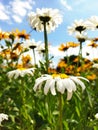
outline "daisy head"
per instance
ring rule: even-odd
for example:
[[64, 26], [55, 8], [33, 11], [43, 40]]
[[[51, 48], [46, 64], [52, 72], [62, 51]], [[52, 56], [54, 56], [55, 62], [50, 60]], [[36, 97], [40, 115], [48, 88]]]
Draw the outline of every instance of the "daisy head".
[[80, 33], [86, 31], [88, 28], [87, 22], [81, 19], [79, 20], [75, 20], [73, 24], [71, 25], [73, 26], [69, 26], [68, 29], [69, 34], [72, 34], [78, 32]]
[[29, 75], [33, 76], [34, 70], [34, 68], [25, 68], [20, 66], [20, 67], [15, 70], [9, 71], [7, 74], [8, 78], [14, 78], [15, 79], [19, 77], [24, 77], [25, 75]]
[[98, 29], [98, 16], [91, 16], [88, 20], [88, 22], [92, 30], [94, 30]]
[[[57, 92], [61, 92], [59, 93], [64, 94], [65, 90], [67, 90], [67, 100], [70, 100], [72, 97], [73, 92], [76, 91], [77, 87], [77, 86], [81, 86], [83, 91], [85, 89], [85, 85], [84, 84], [81, 80], [82, 79], [88, 81], [86, 78], [82, 77], [73, 76], [69, 76], [65, 74], [54, 74], [50, 75], [46, 74], [47, 75], [42, 75], [42, 76], [36, 79], [35, 84], [33, 89], [35, 90], [33, 91], [38, 91], [36, 90], [41, 89], [42, 85], [44, 88], [44, 94], [47, 95], [49, 91], [49, 89], [52, 95], [56, 95]], [[43, 84], [44, 83], [46, 84]]]
[[60, 23], [61, 25], [62, 19], [62, 15], [60, 14], [58, 9], [44, 8], [41, 9], [37, 8], [36, 12], [33, 12], [29, 13], [28, 17], [28, 21], [29, 21], [31, 27], [36, 30], [39, 31], [44, 31], [44, 28], [43, 24], [45, 23], [46, 24], [46, 28], [48, 32], [50, 32], [54, 30], [55, 30], [56, 26], [57, 28]]
[[84, 42], [89, 39], [86, 32], [80, 32], [82, 33], [77, 32], [76, 31], [75, 36], [80, 43]]
[[34, 49], [38, 46], [36, 45], [40, 42], [36, 42], [33, 38], [32, 40], [25, 40], [23, 44], [22, 44], [24, 48], [29, 49], [27, 48]]

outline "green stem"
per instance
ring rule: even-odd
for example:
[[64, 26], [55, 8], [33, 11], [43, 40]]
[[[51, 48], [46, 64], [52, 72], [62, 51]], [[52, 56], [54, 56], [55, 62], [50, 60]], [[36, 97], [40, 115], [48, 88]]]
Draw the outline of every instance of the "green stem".
[[77, 63], [77, 67], [79, 67], [80, 62], [81, 64], [82, 58], [82, 42], [80, 42], [79, 54], [78, 55], [79, 59]]
[[46, 27], [46, 23], [45, 20], [43, 24], [44, 26], [44, 37], [45, 49], [45, 60], [46, 64], [45, 62], [46, 66], [46, 72], [48, 73], [49, 62], [48, 49], [48, 43], [47, 32]]
[[34, 61], [34, 65], [36, 65], [36, 61], [35, 54], [35, 50], [33, 48], [33, 53]]
[[82, 42], [80, 42], [80, 45], [79, 54], [80, 60], [82, 57]]
[[59, 130], [63, 130], [63, 119], [62, 115], [63, 109], [62, 98], [62, 94], [59, 94]]

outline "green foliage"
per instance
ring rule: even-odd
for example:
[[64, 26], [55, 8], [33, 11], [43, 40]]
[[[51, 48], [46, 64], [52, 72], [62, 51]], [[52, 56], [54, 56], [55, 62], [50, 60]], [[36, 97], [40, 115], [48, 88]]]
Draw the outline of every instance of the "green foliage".
[[[3, 58], [4, 57], [0, 56], [0, 113], [4, 113], [8, 114], [9, 117], [7, 121], [3, 121], [0, 129], [3, 130], [59, 130], [59, 116], [61, 116], [59, 112], [59, 107], [62, 111], [62, 114], [63, 130], [97, 130], [98, 122], [97, 118], [96, 120], [95, 118], [95, 114], [98, 113], [98, 72], [97, 74], [97, 79], [92, 81], [88, 84], [86, 84], [86, 89], [83, 93], [80, 87], [75, 93], [74, 91], [73, 96], [71, 100], [69, 101], [66, 100], [66, 92], [62, 95], [62, 99], [61, 100], [62, 105], [61, 107], [59, 102], [60, 101], [58, 92], [56, 96], [51, 95], [51, 92], [44, 96], [43, 90], [37, 91], [39, 92], [34, 92], [33, 89], [35, 83], [35, 79], [36, 79], [47, 72], [47, 70], [45, 64], [46, 63], [40, 62], [40, 66], [36, 65], [35, 66], [35, 71], [33, 76], [27, 75], [23, 76], [23, 77], [19, 76], [17, 79], [13, 78], [8, 78], [7, 76], [7, 72], [16, 68], [11, 67], [8, 61], [7, 63], [7, 67], [3, 68], [2, 63], [3, 65]], [[11, 42], [6, 40], [6, 44], [9, 49], [10, 46], [11, 48], [14, 41], [14, 36], [10, 35]], [[64, 57], [65, 61], [69, 60], [71, 59], [71, 61], [76, 57], [70, 57], [68, 60], [68, 58]], [[17, 48], [20, 43], [16, 43], [18, 44], [13, 48], [13, 52]], [[87, 73], [83, 71], [82, 75], [80, 76], [85, 76]], [[60, 71], [64, 73], [64, 69], [62, 67]], [[91, 70], [95, 73], [98, 71], [96, 68], [95, 70]], [[77, 66], [81, 66], [80, 62]], [[10, 63], [14, 61], [13, 59]]]

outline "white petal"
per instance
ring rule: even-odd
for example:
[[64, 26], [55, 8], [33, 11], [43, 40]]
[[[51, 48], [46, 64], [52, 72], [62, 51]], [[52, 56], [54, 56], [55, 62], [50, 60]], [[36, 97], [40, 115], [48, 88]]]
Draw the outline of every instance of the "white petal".
[[73, 92], [71, 92], [67, 91], [67, 100], [70, 100], [72, 98]]
[[75, 82], [70, 79], [70, 81], [69, 81], [73, 91], [76, 91], [76, 84], [74, 83]]
[[58, 79], [60, 80], [57, 80], [57, 90], [63, 94], [65, 89], [62, 82], [62, 79]]
[[34, 92], [35, 91], [37, 90], [39, 85], [44, 81], [45, 81], [45, 79], [41, 77], [37, 79], [36, 78], [35, 84], [33, 88]]
[[44, 88], [44, 93], [46, 96], [48, 92], [51, 84], [51, 79], [50, 79], [48, 80], [47, 80], [45, 85]]
[[64, 78], [66, 79], [63, 79], [63, 83], [65, 88], [70, 92], [72, 92], [73, 89], [70, 81], [72, 81], [68, 78]]
[[52, 95], [56, 95], [55, 86], [55, 80], [54, 79], [50, 79], [48, 80], [47, 80], [45, 85], [44, 90], [45, 95], [47, 95], [48, 92], [50, 87], [50, 90]]
[[85, 84], [80, 80], [76, 77], [71, 77], [72, 80], [83, 88], [81, 89], [84, 90], [85, 88]]
[[90, 81], [86, 78], [79, 76], [77, 76], [77, 78], [82, 79], [88, 82]]
[[[51, 78], [50, 76], [45, 77], [41, 76], [43, 77], [38, 77], [40, 78], [36, 79], [35, 84], [33, 88], [34, 91], [36, 91], [39, 87], [40, 84], [45, 81]], [[41, 89], [41, 86], [40, 87]]]
[[55, 85], [55, 81], [54, 79], [51, 83], [50, 92], [51, 90], [52, 95], [56, 95]]

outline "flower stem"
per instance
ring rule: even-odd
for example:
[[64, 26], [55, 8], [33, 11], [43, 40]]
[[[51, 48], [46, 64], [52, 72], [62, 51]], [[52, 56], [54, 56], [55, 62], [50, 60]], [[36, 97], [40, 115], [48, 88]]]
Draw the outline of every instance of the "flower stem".
[[79, 63], [80, 65], [82, 61], [82, 42], [80, 42], [80, 45], [78, 57], [79, 59], [77, 63], [77, 67], [79, 67]]
[[63, 109], [62, 98], [62, 94], [59, 94], [59, 130], [63, 130], [63, 122], [62, 115]]
[[45, 62], [46, 68], [46, 72], [48, 73], [49, 62], [48, 49], [48, 41], [47, 34], [46, 25], [46, 21], [43, 22], [44, 28], [44, 37], [45, 49], [45, 60], [46, 64]]
[[36, 65], [36, 63], [35, 52], [34, 47], [33, 49], [33, 53], [34, 61], [34, 65]]
[[79, 54], [80, 60], [82, 57], [82, 42], [80, 42], [80, 45]]

